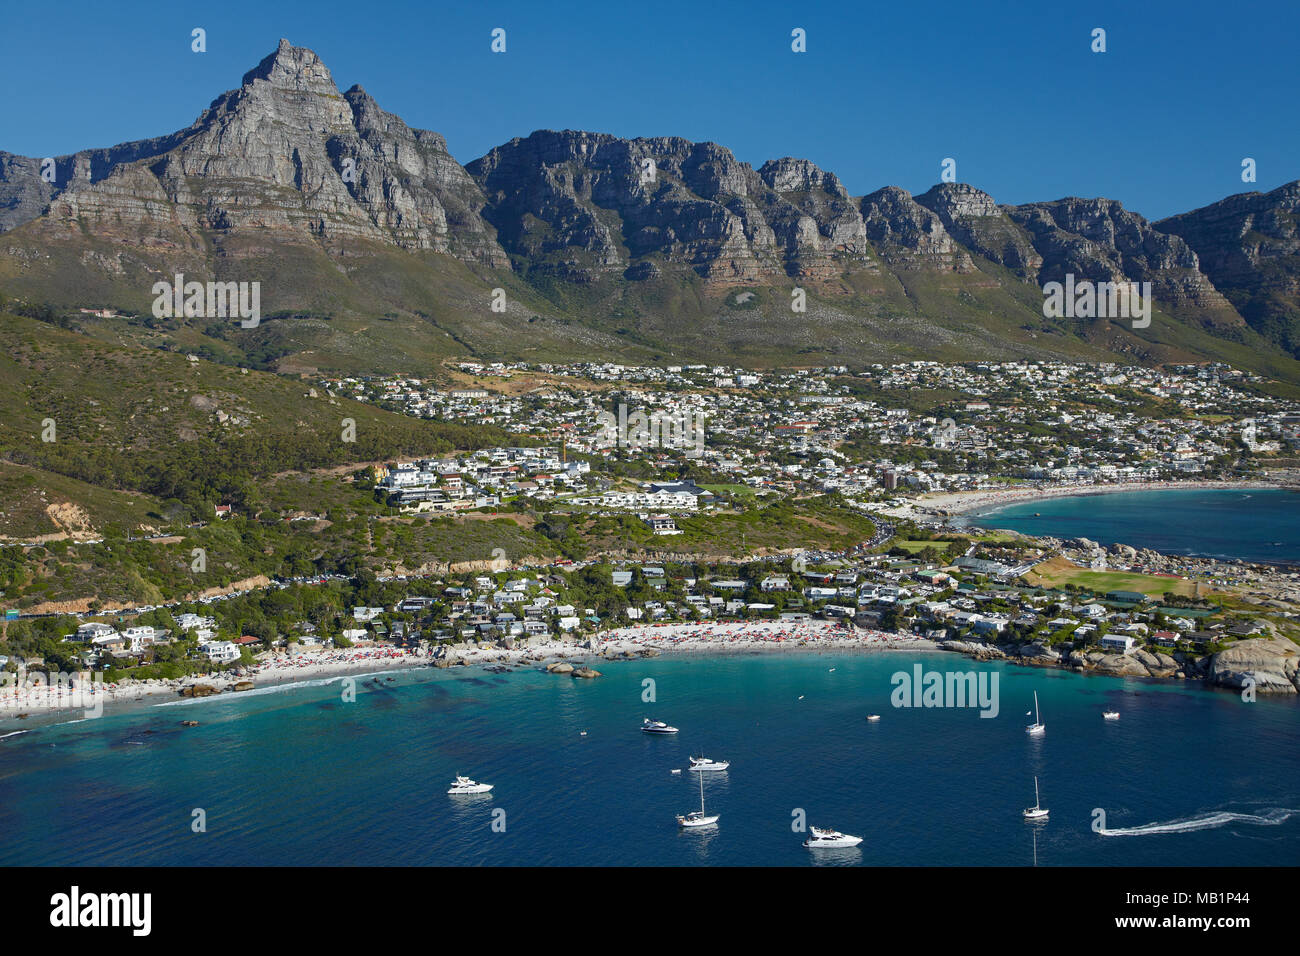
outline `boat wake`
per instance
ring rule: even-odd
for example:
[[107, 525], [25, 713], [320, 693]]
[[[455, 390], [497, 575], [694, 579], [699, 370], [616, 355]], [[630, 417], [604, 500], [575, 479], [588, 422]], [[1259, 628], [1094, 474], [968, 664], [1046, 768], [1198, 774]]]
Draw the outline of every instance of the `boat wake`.
[[1103, 828], [1097, 831], [1101, 836], [1140, 836], [1189, 832], [1223, 827], [1235, 823], [1272, 826], [1282, 824], [1292, 816], [1300, 814], [1300, 810], [1281, 808], [1271, 808], [1255, 814], [1229, 811], [1214, 811], [1179, 820], [1153, 823], [1135, 827], [1111, 829]]

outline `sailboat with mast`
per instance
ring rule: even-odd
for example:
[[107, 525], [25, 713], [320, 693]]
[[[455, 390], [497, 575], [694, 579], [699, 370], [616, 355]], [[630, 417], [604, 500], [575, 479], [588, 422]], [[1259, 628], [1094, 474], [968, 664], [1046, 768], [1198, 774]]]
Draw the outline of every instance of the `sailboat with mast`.
[[707, 815], [705, 811], [703, 783], [704, 773], [697, 774], [700, 784], [700, 799], [701, 803], [699, 811], [692, 811], [684, 815], [679, 814], [675, 817], [680, 827], [687, 828], [697, 828], [715, 825], [720, 818], [720, 815]]
[[1045, 733], [1045, 724], [1041, 722], [1039, 714], [1039, 708], [1037, 694], [1035, 690], [1034, 695], [1034, 723], [1026, 727], [1026, 733], [1033, 735], [1041, 735]]
[[1036, 801], [1034, 807], [1024, 809], [1023, 815], [1026, 820], [1044, 820], [1048, 818], [1049, 810], [1041, 807], [1040, 802], [1038, 781], [1035, 775], [1035, 791]]

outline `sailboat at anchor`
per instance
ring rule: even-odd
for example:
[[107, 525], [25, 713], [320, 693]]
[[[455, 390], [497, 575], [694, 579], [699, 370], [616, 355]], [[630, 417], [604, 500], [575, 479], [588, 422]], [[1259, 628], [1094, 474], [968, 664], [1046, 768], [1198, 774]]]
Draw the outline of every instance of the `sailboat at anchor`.
[[1037, 694], [1035, 690], [1034, 695], [1034, 723], [1026, 727], [1026, 733], [1033, 735], [1042, 735], [1045, 731], [1045, 724], [1041, 722], [1039, 715], [1039, 710]]
[[675, 817], [680, 827], [687, 828], [695, 828], [715, 825], [720, 818], [720, 815], [707, 815], [705, 811], [703, 785], [704, 773], [697, 774], [700, 784], [700, 799], [701, 803], [699, 811], [692, 811], [684, 815], [679, 814]]

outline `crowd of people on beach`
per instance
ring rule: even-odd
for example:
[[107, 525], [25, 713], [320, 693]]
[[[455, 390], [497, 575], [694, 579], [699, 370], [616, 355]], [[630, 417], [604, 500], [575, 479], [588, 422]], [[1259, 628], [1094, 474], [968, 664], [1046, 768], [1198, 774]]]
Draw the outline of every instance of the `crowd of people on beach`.
[[740, 648], [771, 648], [826, 644], [864, 646], [883, 646], [913, 639], [895, 634], [847, 626], [842, 622], [824, 620], [784, 621], [751, 621], [675, 624], [669, 623], [640, 625], [617, 630], [606, 635], [610, 641], [629, 642], [640, 646], [658, 648], [673, 647], [715, 649], [721, 646]]

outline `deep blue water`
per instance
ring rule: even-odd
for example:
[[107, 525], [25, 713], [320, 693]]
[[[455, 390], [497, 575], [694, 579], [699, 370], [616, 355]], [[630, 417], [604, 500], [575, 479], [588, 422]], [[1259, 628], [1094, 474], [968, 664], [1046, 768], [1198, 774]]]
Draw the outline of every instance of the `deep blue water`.
[[968, 516], [971, 524], [1063, 538], [1085, 537], [1106, 544], [1120, 543], [1176, 554], [1254, 561], [1300, 563], [1300, 493], [1287, 490], [1178, 489], [1116, 493], [1043, 499], [1017, 503]]
[[[791, 654], [673, 658], [599, 665], [606, 675], [591, 682], [526, 670], [494, 676], [479, 668], [405, 671], [380, 690], [360, 682], [356, 702], [344, 703], [337, 682], [166, 706], [146, 704], [96, 720], [38, 727], [0, 741], [0, 864], [279, 864], [302, 865], [394, 864], [863, 865], [1032, 864], [1035, 845], [1039, 865], [1300, 864], [1300, 813], [1300, 770], [1300, 704], [1294, 698], [1243, 703], [1237, 695], [1192, 687], [974, 662], [951, 654]], [[976, 670], [999, 674], [1000, 715], [986, 720], [970, 709], [894, 709], [890, 676], [919, 662], [929, 669]], [[698, 805], [697, 783], [690, 773], [670, 774], [696, 751], [733, 760], [732, 770], [706, 782], [707, 805], [722, 816], [716, 831], [679, 833], [673, 816]], [[790, 825], [798, 807], [810, 822], [866, 837], [859, 850], [808, 852]], [[1105, 836], [1091, 830], [1093, 808], [1101, 807], [1111, 831], [1170, 822], [1179, 833]], [[457, 771], [496, 785], [487, 798], [452, 798], [444, 792]], [[1037, 773], [1051, 820], [1038, 828], [1021, 820]], [[642, 716], [663, 717], [682, 729], [677, 737], [651, 737], [638, 732]], [[1023, 731], [1037, 689], [1048, 733], [1033, 739]], [[1220, 812], [1245, 816], [1203, 829], [1185, 829]], [[190, 832], [194, 808], [206, 810], [207, 833]], [[655, 680], [656, 704], [642, 703], [644, 678]], [[491, 829], [496, 808], [505, 810], [505, 832]], [[1117, 723], [1101, 720], [1105, 707], [1123, 712]]]

